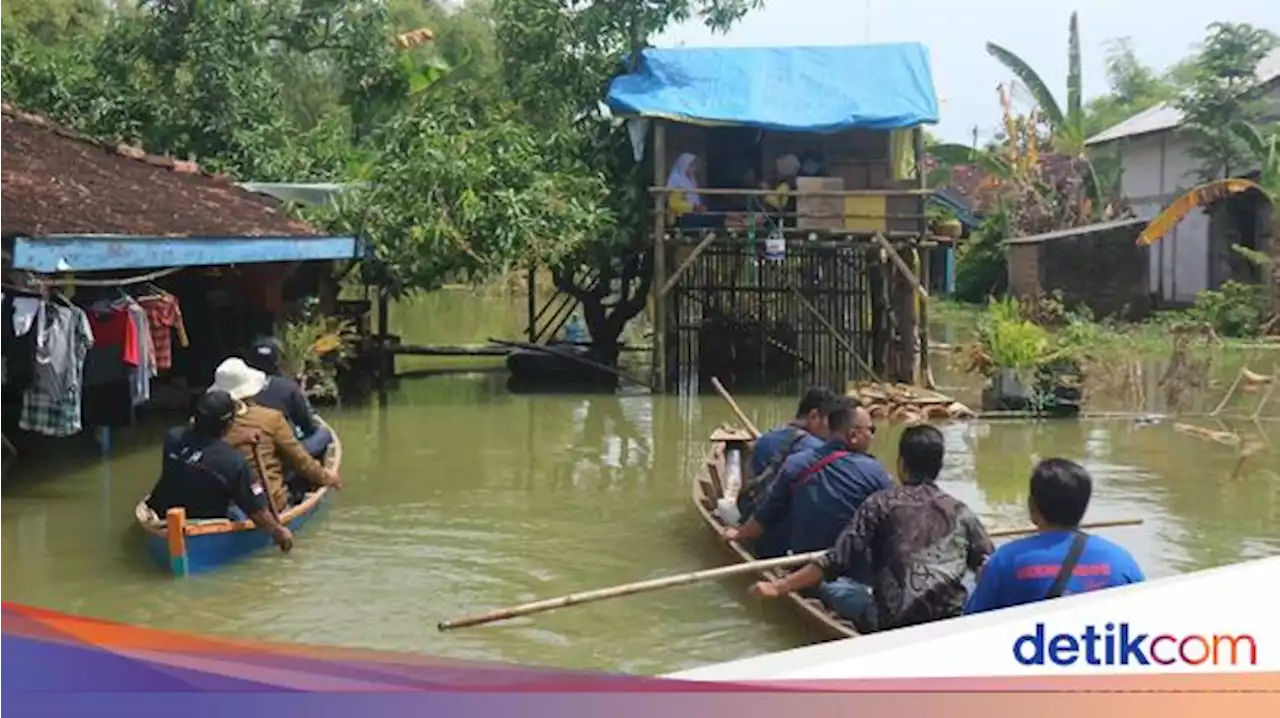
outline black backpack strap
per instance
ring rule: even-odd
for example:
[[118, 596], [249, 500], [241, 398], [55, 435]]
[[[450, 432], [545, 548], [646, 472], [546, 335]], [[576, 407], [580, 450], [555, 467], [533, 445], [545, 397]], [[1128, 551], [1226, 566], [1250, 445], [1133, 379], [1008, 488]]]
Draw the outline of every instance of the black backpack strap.
[[1045, 599], [1054, 599], [1062, 596], [1073, 573], [1080, 560], [1088, 538], [1086, 533], [1076, 531], [1074, 536], [1071, 545], [1056, 577]]

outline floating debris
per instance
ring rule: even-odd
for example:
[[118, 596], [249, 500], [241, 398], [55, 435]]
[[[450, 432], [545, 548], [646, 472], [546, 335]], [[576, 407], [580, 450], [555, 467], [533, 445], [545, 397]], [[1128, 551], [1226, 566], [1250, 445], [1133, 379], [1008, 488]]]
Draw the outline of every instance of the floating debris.
[[1238, 434], [1229, 431], [1215, 430], [1184, 423], [1174, 423], [1174, 430], [1183, 434], [1212, 441], [1229, 446], [1236, 446], [1240, 444], [1241, 438]]

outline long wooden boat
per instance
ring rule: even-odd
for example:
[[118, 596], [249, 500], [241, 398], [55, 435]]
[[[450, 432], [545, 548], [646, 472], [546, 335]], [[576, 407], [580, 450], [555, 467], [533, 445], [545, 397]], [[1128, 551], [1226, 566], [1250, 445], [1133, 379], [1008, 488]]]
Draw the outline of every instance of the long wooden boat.
[[[253, 520], [209, 519], [187, 520], [183, 509], [171, 509], [168, 517], [159, 517], [147, 504], [148, 494], [135, 506], [135, 519], [144, 533], [149, 554], [164, 569], [177, 576], [208, 571], [272, 545], [272, 539], [265, 531], [257, 530]], [[286, 509], [279, 518], [291, 531], [296, 532], [325, 506], [333, 492], [326, 486], [306, 494], [302, 502]], [[338, 433], [330, 428], [334, 437], [321, 462], [328, 468], [338, 472], [342, 464], [343, 449]], [[317, 421], [324, 426], [329, 426], [317, 415]]]
[[[726, 491], [727, 463], [735, 451], [743, 465], [749, 461], [748, 443], [752, 437], [744, 431], [721, 429], [713, 432], [710, 447], [701, 470], [696, 473], [692, 485], [692, 495], [694, 507], [714, 534], [718, 543], [725, 546], [735, 561], [741, 563], [757, 560], [741, 542], [725, 542], [719, 533], [727, 526], [716, 514], [717, 506]], [[860, 636], [854, 625], [831, 611], [818, 599], [804, 597], [794, 593], [782, 598], [821, 640], [835, 640]], [[784, 574], [773, 571], [762, 571], [759, 576], [764, 580], [780, 579]]]

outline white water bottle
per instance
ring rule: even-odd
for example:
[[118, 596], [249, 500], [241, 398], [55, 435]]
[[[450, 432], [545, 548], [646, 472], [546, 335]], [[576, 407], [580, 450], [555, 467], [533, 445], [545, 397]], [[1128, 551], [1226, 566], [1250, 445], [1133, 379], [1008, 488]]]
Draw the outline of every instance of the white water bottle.
[[735, 500], [741, 489], [741, 462], [740, 451], [735, 448], [729, 450], [726, 454], [725, 466], [726, 494], [735, 498], [720, 497], [717, 502], [716, 514], [726, 525], [735, 526], [741, 523], [742, 517]]

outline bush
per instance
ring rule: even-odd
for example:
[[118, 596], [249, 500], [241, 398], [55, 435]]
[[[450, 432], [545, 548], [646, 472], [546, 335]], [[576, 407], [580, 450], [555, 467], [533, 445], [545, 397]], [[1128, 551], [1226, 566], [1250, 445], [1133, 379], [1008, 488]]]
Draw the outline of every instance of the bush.
[[1267, 319], [1267, 294], [1265, 286], [1258, 284], [1248, 284], [1227, 280], [1216, 290], [1205, 290], [1198, 294], [1194, 305], [1188, 312], [1189, 318], [1210, 325], [1220, 336], [1243, 338], [1257, 337]]
[[1007, 262], [1002, 242], [1008, 237], [1007, 216], [1001, 209], [987, 216], [969, 241], [959, 245], [956, 254], [956, 281], [954, 297], [957, 301], [972, 303], [984, 303], [989, 297], [1005, 295], [1008, 284]]

